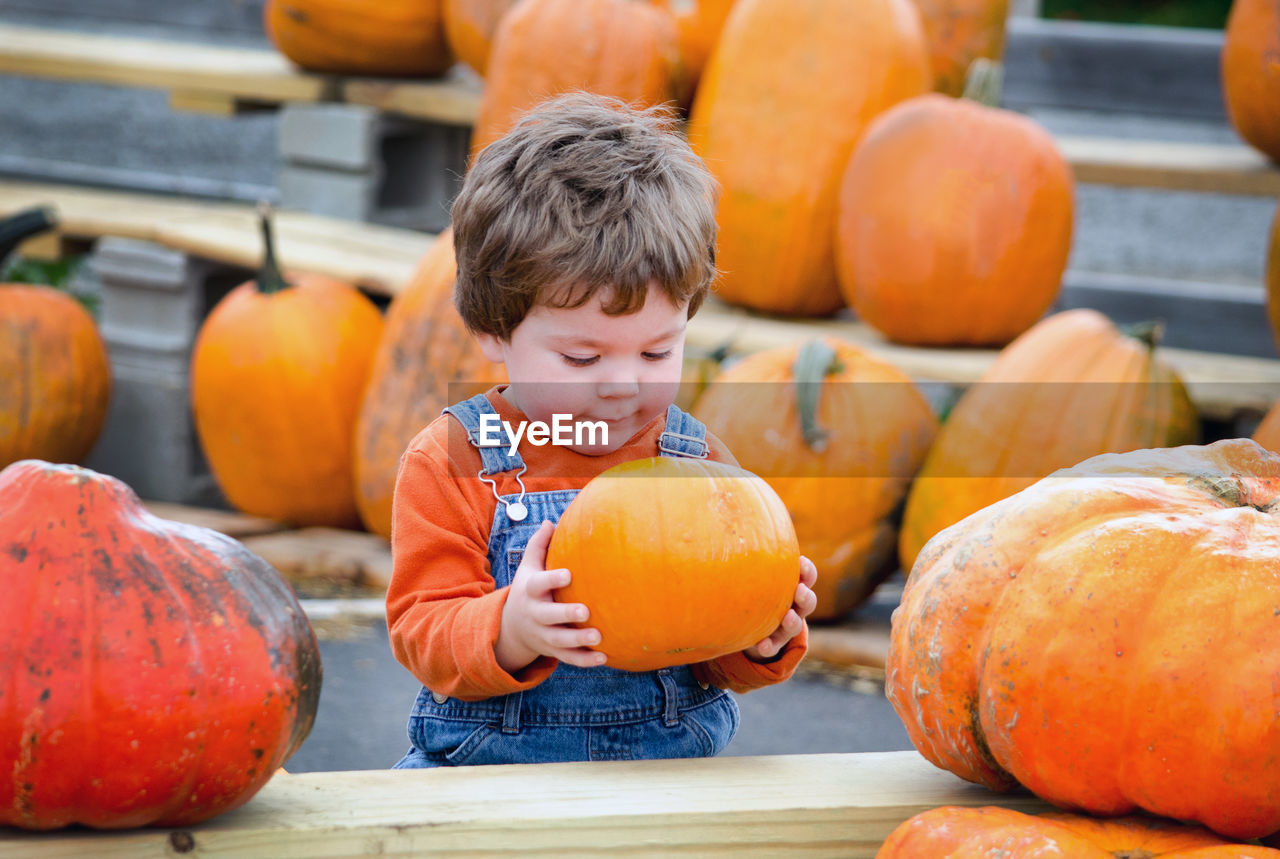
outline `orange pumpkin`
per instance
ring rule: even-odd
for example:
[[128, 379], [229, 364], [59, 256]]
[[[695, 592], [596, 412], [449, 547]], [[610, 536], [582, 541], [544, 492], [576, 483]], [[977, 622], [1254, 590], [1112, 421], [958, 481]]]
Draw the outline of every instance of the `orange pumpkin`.
[[266, 33], [279, 51], [299, 66], [310, 71], [372, 75], [439, 76], [450, 67], [454, 60], [445, 38], [441, 0], [382, 0], [374, 4], [360, 0], [267, 0], [263, 13]]
[[[59, 462], [77, 463], [89, 453], [105, 421], [112, 383], [109, 356], [95, 321], [77, 301], [63, 291], [43, 286], [0, 283], [0, 366], [6, 369], [0, 373], [0, 468], [21, 459], [33, 458]], [[23, 239], [51, 229], [55, 215], [45, 208], [20, 212], [0, 223], [0, 263]]]
[[1254, 441], [1271, 451], [1280, 453], [1280, 399], [1267, 412], [1251, 436]]
[[930, 76], [920, 15], [909, 0], [738, 0], [701, 79], [688, 124], [689, 141], [721, 183], [717, 266], [725, 272], [716, 289], [731, 304], [790, 315], [829, 314], [843, 305], [835, 271], [834, 232], [838, 183], [853, 147], [872, 118], [888, 106], [929, 90]]
[[923, 811], [900, 824], [881, 845], [875, 859], [957, 859], [961, 857], [998, 856], [1002, 859], [1161, 859], [1280, 859], [1280, 850], [1224, 840], [1201, 827], [1183, 825], [1173, 821], [1147, 817], [1104, 819], [1061, 813], [1033, 815], [999, 807], [968, 808], [949, 806]]
[[378, 307], [351, 285], [321, 275], [299, 274], [286, 283], [277, 267], [268, 219], [264, 214], [265, 261], [259, 279], [240, 285], [223, 298], [203, 322], [193, 348], [190, 385], [196, 430], [214, 478], [231, 505], [243, 512], [302, 525], [359, 526], [353, 482], [354, 431], [360, 404], [384, 324]]
[[1032, 119], [973, 100], [930, 94], [898, 104], [875, 119], [849, 161], [840, 189], [836, 246], [837, 272], [845, 299], [862, 319], [895, 342], [918, 345], [1004, 345], [1031, 326], [1056, 300], [1070, 249], [1073, 223], [1073, 181], [1070, 169], [1050, 135]]
[[669, 10], [675, 18], [678, 27], [682, 74], [681, 103], [687, 105], [691, 102], [704, 69], [717, 43], [725, 22], [736, 0], [653, 0], [656, 4]]
[[1242, 138], [1273, 161], [1280, 164], [1280, 0], [1233, 0], [1225, 28], [1221, 62], [1221, 74], [1224, 100], [1231, 123]]
[[893, 516], [937, 432], [937, 422], [927, 402], [906, 374], [850, 344], [831, 338], [757, 352], [731, 365], [714, 379], [697, 402], [693, 413], [736, 454], [741, 466], [765, 479], [782, 499], [795, 526], [801, 553], [813, 560], [819, 574], [814, 589], [818, 599], [811, 621], [842, 617], [858, 605], [896, 568], [896, 524]]
[[777, 628], [792, 602], [799, 579], [799, 554], [795, 532], [783, 503], [763, 480], [741, 469], [721, 463], [687, 458], [653, 457], [616, 465], [591, 480], [566, 508], [548, 547], [546, 567], [570, 569], [571, 584], [554, 592], [558, 601], [586, 604], [590, 613], [588, 624], [601, 632], [601, 642], [595, 649], [606, 653], [608, 666], [637, 672], [706, 660], [754, 646]]
[[1098, 311], [1079, 309], [1051, 315], [1005, 348], [978, 381], [966, 390], [950, 413], [911, 488], [900, 533], [899, 552], [903, 569], [910, 569], [922, 546], [935, 534], [972, 513], [1034, 483], [1051, 472], [1100, 453], [1176, 445], [1194, 441], [1199, 428], [1196, 411], [1178, 375], [1154, 355], [1156, 333], [1149, 329], [1120, 330]]
[[319, 648], [306, 616], [287, 582], [266, 562], [229, 537], [206, 528], [163, 520], [147, 512], [131, 489], [114, 478], [71, 465], [24, 460], [0, 472], [0, 690], [0, 825], [46, 830], [76, 824], [115, 829], [148, 825], [183, 826], [206, 820], [248, 801], [304, 742], [315, 718], [322, 680]]
[[450, 47], [457, 60], [467, 65], [481, 75], [485, 74], [494, 34], [501, 19], [518, 0], [443, 0], [444, 27]]
[[433, 242], [407, 286], [395, 296], [387, 310], [385, 329], [379, 343], [357, 421], [355, 441], [355, 496], [362, 520], [368, 530], [390, 539], [391, 508], [399, 460], [410, 440], [448, 405], [483, 390], [506, 377], [501, 365], [492, 364], [483, 356], [474, 338], [465, 328], [451, 300], [456, 268], [451, 230], [446, 230]]
[[472, 137], [472, 155], [504, 134], [521, 114], [548, 97], [582, 89], [646, 107], [676, 100], [679, 77], [679, 46], [675, 21], [667, 11], [636, 0], [523, 0], [502, 17], [495, 35], [486, 74], [486, 81]]
[[952, 96], [961, 96], [970, 64], [979, 57], [997, 61], [1002, 57], [1009, 0], [913, 0], [921, 11], [929, 50], [934, 90]]
[[930, 541], [914, 565], [892, 624], [885, 690], [917, 749], [934, 764], [999, 791], [1017, 782], [1061, 808], [1111, 816], [1140, 810], [1200, 823], [1230, 838], [1256, 838], [1280, 829], [1280, 789], [1273, 775], [1280, 750], [1273, 691], [1280, 686], [1280, 573], [1280, 459], [1246, 438], [1211, 444], [1104, 454], [1062, 471], [947, 528]]
[[1267, 306], [1270, 325], [1277, 344], [1280, 344], [1280, 207], [1278, 207], [1273, 219], [1268, 247], [1265, 277], [1265, 285], [1267, 293]]

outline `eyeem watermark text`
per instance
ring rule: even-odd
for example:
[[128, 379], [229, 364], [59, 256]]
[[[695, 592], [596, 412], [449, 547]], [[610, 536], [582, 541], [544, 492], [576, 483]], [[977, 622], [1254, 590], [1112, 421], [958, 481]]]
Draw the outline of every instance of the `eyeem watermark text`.
[[521, 421], [514, 425], [493, 414], [481, 415], [479, 443], [483, 447], [493, 447], [501, 445], [503, 441], [502, 431], [505, 430], [510, 443], [507, 455], [514, 456], [522, 439], [535, 446], [542, 446], [549, 443], [558, 446], [586, 447], [598, 445], [608, 445], [608, 425], [603, 421], [591, 421], [575, 422], [571, 414], [554, 413], [550, 424], [540, 421]]

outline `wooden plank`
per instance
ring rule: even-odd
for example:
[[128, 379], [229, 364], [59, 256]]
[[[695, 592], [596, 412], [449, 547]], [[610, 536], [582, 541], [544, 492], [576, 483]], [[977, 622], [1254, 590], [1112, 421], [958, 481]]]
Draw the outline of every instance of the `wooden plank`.
[[1280, 166], [1268, 161], [1261, 153], [1245, 145], [1190, 143], [1077, 136], [1058, 136], [1056, 140], [1064, 156], [1068, 161], [1078, 182], [1130, 187], [1245, 195], [1280, 196]]
[[0, 24], [0, 73], [70, 81], [219, 94], [251, 100], [275, 102], [330, 100], [337, 91], [332, 77], [300, 71], [276, 51], [258, 49], [175, 42]]
[[292, 527], [284, 523], [270, 519], [252, 516], [237, 512], [198, 507], [174, 503], [149, 500], [144, 500], [144, 504], [151, 513], [161, 518], [211, 529], [238, 539], [283, 531]]
[[859, 667], [884, 670], [887, 662], [890, 636], [890, 625], [887, 620], [881, 621], [855, 619], [838, 625], [828, 626], [811, 624], [809, 632], [809, 648], [805, 658], [806, 662], [811, 660], [838, 667]]
[[[799, 342], [814, 336], [830, 335], [846, 340], [891, 363], [917, 380], [965, 385], [980, 378], [997, 354], [997, 349], [921, 348], [891, 343], [872, 328], [845, 313], [828, 319], [784, 319], [751, 313], [711, 299], [688, 324], [687, 342], [696, 348], [713, 348], [730, 341], [733, 354], [742, 354]], [[1280, 395], [1280, 360], [1231, 355], [1163, 347], [1159, 353], [1184, 378], [1190, 395], [1204, 418], [1226, 421], [1263, 414]]]
[[390, 546], [382, 536], [364, 532], [322, 527], [309, 527], [299, 529], [246, 537], [242, 541], [246, 547], [267, 561], [291, 582], [300, 583], [318, 579], [326, 582], [341, 583], [367, 588], [385, 589], [390, 580], [392, 568]]
[[[260, 262], [261, 241], [255, 208], [242, 204], [31, 183], [0, 181], [0, 215], [38, 204], [51, 204], [59, 211], [59, 234], [81, 238], [115, 236], [149, 241], [222, 262], [254, 269]], [[331, 275], [382, 295], [393, 295], [403, 287], [434, 238], [432, 234], [283, 210], [276, 212], [275, 224], [279, 256], [285, 268]]]
[[934, 767], [913, 751], [899, 752], [714, 758], [710, 759], [494, 766], [408, 771], [278, 774], [246, 805], [200, 826], [182, 830], [136, 830], [117, 832], [0, 833], [0, 858], [11, 859], [74, 857], [166, 857], [182, 851], [204, 856], [342, 857], [376, 855], [431, 856], [443, 854], [553, 856], [579, 855], [812, 856], [871, 857], [893, 828], [912, 815], [941, 805], [999, 805], [1031, 813], [1048, 810], [1047, 805], [1025, 793], [998, 795]]
[[484, 81], [465, 67], [458, 64], [444, 77], [437, 80], [407, 80], [360, 78], [347, 79], [341, 82], [339, 91], [341, 100], [348, 103], [370, 106], [383, 111], [413, 118], [466, 127], [473, 125], [477, 114]]

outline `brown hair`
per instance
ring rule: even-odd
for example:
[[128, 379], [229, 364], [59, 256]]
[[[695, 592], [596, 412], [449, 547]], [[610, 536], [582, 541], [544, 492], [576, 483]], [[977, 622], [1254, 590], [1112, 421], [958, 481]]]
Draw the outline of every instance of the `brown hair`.
[[452, 206], [453, 235], [458, 267], [454, 301], [468, 329], [507, 339], [535, 303], [559, 307], [579, 307], [602, 288], [611, 292], [602, 309], [611, 316], [633, 312], [643, 306], [650, 282], [656, 282], [675, 305], [687, 301], [690, 317], [698, 309], [715, 274], [716, 206], [718, 189], [713, 177], [676, 128], [671, 108], [636, 109], [616, 99], [575, 92], [546, 101], [525, 115], [505, 136], [481, 150]]

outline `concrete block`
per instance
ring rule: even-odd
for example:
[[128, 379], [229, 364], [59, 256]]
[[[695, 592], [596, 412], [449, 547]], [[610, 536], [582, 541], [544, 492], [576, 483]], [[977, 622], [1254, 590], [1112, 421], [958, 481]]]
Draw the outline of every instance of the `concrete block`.
[[105, 238], [98, 242], [87, 263], [100, 295], [101, 329], [111, 358], [113, 391], [104, 429], [85, 462], [88, 467], [123, 479], [144, 499], [210, 506], [225, 506], [200, 449], [191, 412], [189, 375], [190, 353], [199, 326], [214, 304], [231, 288], [251, 276], [249, 271], [194, 258], [178, 251], [136, 240]]
[[277, 174], [282, 206], [326, 216], [358, 221], [370, 221], [374, 210], [375, 195], [381, 177], [376, 171], [364, 172], [353, 172], [296, 164], [283, 164]]
[[322, 104], [286, 104], [280, 109], [278, 145], [281, 159], [288, 164], [327, 167], [350, 171], [369, 171], [377, 168], [378, 140], [383, 130], [379, 112], [374, 108], [356, 105]]

